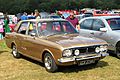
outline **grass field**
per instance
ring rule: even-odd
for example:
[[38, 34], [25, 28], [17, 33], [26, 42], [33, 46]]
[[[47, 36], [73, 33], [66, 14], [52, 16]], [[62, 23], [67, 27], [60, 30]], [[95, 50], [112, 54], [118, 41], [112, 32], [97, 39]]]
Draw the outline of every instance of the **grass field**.
[[45, 70], [44, 65], [38, 62], [25, 57], [23, 57], [19, 59], [15, 59], [11, 54], [11, 50], [7, 48], [4, 42], [5, 41], [0, 41], [0, 80], [120, 80], [120, 60], [113, 56], [109, 56], [103, 59], [95, 66], [91, 65], [85, 66], [76, 66], [60, 67], [59, 71], [55, 73], [49, 73]]

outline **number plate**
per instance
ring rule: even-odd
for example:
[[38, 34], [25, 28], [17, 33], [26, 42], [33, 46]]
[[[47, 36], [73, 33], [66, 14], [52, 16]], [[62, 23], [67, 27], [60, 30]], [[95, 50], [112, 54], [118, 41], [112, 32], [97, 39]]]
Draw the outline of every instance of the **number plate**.
[[79, 60], [78, 65], [85, 65], [93, 63], [95, 63], [95, 60], [86, 60], [82, 61], [80, 61]]

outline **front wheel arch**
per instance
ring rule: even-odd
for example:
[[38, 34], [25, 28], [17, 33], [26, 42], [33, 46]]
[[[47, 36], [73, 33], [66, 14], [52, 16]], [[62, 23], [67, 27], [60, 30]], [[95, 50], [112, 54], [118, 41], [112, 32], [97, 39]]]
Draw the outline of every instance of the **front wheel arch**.
[[46, 69], [48, 72], [56, 72], [58, 69], [58, 67], [53, 57], [49, 52], [45, 52], [43, 57], [43, 61]]
[[44, 51], [42, 55], [42, 62], [44, 62], [44, 57], [46, 53], [50, 53], [48, 51]]
[[14, 47], [12, 46], [16, 44], [12, 42], [11, 46], [11, 50], [12, 48]]

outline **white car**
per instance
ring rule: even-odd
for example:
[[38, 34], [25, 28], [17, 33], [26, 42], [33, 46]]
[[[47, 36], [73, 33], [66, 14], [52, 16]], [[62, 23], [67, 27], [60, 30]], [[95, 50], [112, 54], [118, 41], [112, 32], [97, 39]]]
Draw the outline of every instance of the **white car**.
[[81, 29], [80, 31], [80, 35], [84, 35], [84, 36], [86, 35], [92, 37], [96, 37], [104, 40], [109, 43], [109, 47], [107, 48], [111, 51], [115, 51], [113, 52], [118, 56], [116, 57], [120, 58], [120, 16], [101, 16], [99, 17], [88, 17], [83, 19], [79, 21]]

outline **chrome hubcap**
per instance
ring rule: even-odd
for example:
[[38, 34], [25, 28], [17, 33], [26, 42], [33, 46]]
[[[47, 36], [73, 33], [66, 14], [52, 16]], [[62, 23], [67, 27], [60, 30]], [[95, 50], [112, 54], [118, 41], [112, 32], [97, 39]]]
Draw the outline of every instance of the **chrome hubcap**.
[[46, 58], [45, 56], [45, 66], [47, 69], [51, 69], [52, 64], [52, 60], [51, 57], [47, 56]]
[[16, 47], [14, 45], [13, 50], [12, 52], [14, 56], [17, 56], [16, 52], [17, 53]]

